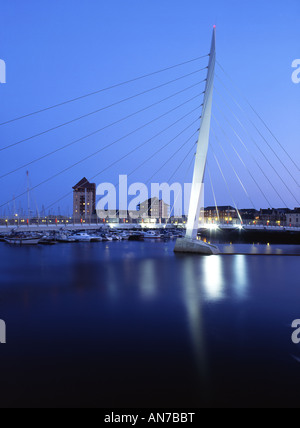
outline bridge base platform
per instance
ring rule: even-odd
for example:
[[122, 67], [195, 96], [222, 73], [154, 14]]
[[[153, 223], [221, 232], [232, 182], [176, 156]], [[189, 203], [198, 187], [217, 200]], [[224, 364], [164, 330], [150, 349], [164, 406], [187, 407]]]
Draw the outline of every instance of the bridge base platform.
[[174, 251], [176, 253], [190, 253], [204, 255], [216, 255], [220, 254], [220, 252], [217, 246], [211, 245], [206, 243], [202, 241], [199, 241], [186, 238], [178, 238], [176, 242], [176, 243]]

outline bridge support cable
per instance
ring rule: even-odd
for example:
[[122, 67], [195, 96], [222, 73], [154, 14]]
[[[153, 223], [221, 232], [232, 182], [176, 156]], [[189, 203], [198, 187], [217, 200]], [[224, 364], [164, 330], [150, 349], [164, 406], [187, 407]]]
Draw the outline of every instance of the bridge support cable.
[[[105, 172], [118, 163], [125, 159], [132, 154], [148, 143], [153, 140], [158, 136], [162, 134], [162, 133], [166, 131], [164, 130], [150, 139], [140, 145], [108, 166], [93, 176], [88, 179], [87, 181], [91, 181], [96, 179], [97, 177]], [[198, 119], [196, 119], [182, 131], [173, 138], [145, 161], [138, 166], [135, 170], [131, 172], [131, 176], [137, 170], [141, 167], [143, 166], [164, 148], [168, 146], [187, 131], [190, 127], [198, 123]], [[47, 210], [58, 203], [59, 202], [67, 197], [69, 197], [74, 192], [68, 192], [68, 193], [64, 195], [49, 206], [45, 209]]]
[[215, 105], [217, 109], [225, 120], [231, 129], [238, 140], [240, 142], [247, 152], [251, 157], [264, 176], [275, 192], [279, 198], [286, 208], [288, 208], [287, 204], [278, 191], [267, 175], [264, 170], [260, 165], [255, 157], [252, 153], [248, 148], [244, 141], [238, 133], [231, 124], [230, 122], [223, 112], [215, 102]]
[[[35, 189], [47, 183], [82, 163], [87, 160], [92, 158], [103, 151], [103, 148], [93, 153], [71, 165], [39, 183], [39, 184], [35, 185], [31, 190]], [[179, 119], [174, 122], [166, 128], [156, 134], [145, 142], [141, 144], [125, 156], [126, 157], [133, 153], [153, 140], [168, 130], [199, 109], [202, 106], [198, 106], [190, 111], [185, 115]], [[23, 196], [27, 192], [24, 192], [20, 194], [15, 198], [17, 199]], [[112, 164], [113, 165], [119, 162], [122, 158]], [[4, 205], [0, 205], [0, 207], [6, 205], [7, 201]], [[192, 125], [190, 125], [185, 129], [187, 129]]]
[[226, 132], [221, 125], [213, 113], [213, 118], [219, 128], [225, 137], [226, 140], [230, 145], [236, 154], [238, 158], [244, 167], [255, 184], [267, 203], [268, 207], [272, 208], [272, 205], [265, 193], [248, 167], [239, 153]]
[[[92, 132], [61, 147], [29, 162], [11, 171], [0, 176], [0, 180], [12, 174], [38, 162], [63, 150], [72, 146], [77, 143], [87, 139], [98, 134], [107, 129], [126, 120], [163, 102], [185, 91], [186, 89], [182, 91], [178, 92], [151, 105], [147, 107], [133, 113], [119, 120], [107, 125]], [[117, 143], [117, 142], [121, 141], [139, 131], [149, 125], [150, 125], [166, 116], [191, 102], [204, 94], [204, 92], [199, 94], [180, 104], [163, 114], [157, 117], [138, 128], [137, 129], [116, 141], [103, 147], [103, 151], [104, 150], [111, 147]], [[197, 82], [193, 87], [199, 84]]]
[[[254, 122], [250, 119], [245, 111], [238, 102], [229, 90], [223, 83], [221, 79], [219, 78], [220, 81], [222, 85], [226, 90], [237, 107], [240, 109], [244, 116], [246, 118], [269, 148], [292, 179], [295, 183], [298, 188], [299, 184], [286, 166], [273, 148], [265, 137], [261, 132]], [[235, 114], [229, 105], [225, 100], [224, 98], [216, 88], [216, 92], [222, 100], [223, 102], [232, 113], [233, 114], [240, 125], [250, 137], [253, 142], [259, 147], [256, 142], [256, 141], [252, 135]]]
[[[193, 133], [189, 139], [182, 144], [179, 148], [159, 169], [147, 180], [145, 184], [147, 184], [148, 185], [155, 176], [164, 169], [167, 164], [187, 145], [194, 137], [198, 130]], [[180, 167], [182, 165], [197, 143], [197, 140], [192, 146], [188, 153], [180, 163]], [[178, 166], [172, 174], [172, 178], [167, 181], [167, 183], [171, 184], [171, 180], [175, 175], [178, 170]], [[151, 211], [152, 206], [152, 202], [150, 208]], [[178, 195], [177, 198], [178, 200]]]
[[[167, 161], [157, 170], [156, 170], [146, 182], [147, 183], [144, 183], [148, 185], [155, 176], [164, 169], [164, 168], [179, 152], [193, 139], [195, 135], [198, 131], [196, 130], [187, 141], [185, 141], [173, 155], [167, 159]], [[193, 144], [192, 148], [193, 148], [195, 144]], [[167, 182], [170, 183], [170, 181]]]
[[[160, 172], [161, 172], [166, 165], [187, 145], [195, 135], [197, 132], [196, 130], [173, 154], [172, 156], [168, 158], [166, 162], [157, 170], [154, 172], [150, 178], [149, 177], [145, 183], [147, 186], [155, 176]], [[136, 172], [150, 160], [157, 155], [165, 148], [170, 144], [168, 142], [167, 146], [164, 146], [158, 150], [148, 158], [132, 170], [127, 176], [128, 177], [132, 176], [135, 172]], [[120, 182], [117, 182], [115, 186], [117, 189], [119, 186]]]
[[[76, 122], [111, 108], [117, 106], [121, 104], [139, 97], [146, 94], [162, 88], [178, 81], [207, 69], [207, 67], [197, 71], [172, 80], [139, 93], [123, 99], [94, 111], [78, 117], [69, 121], [63, 123], [31, 136], [1, 148], [0, 147], [0, 152], [4, 151], [13, 147], [15, 147], [25, 142], [27, 142], [44, 135], [49, 133], [55, 130], [60, 129], [68, 125]], [[205, 79], [201, 83], [206, 81]]]
[[253, 208], [255, 209], [255, 206], [252, 199], [249, 194], [242, 180], [236, 170], [234, 166], [229, 157], [224, 149], [224, 148], [218, 137], [212, 128], [212, 132], [215, 139], [218, 145], [221, 149], [223, 153], [235, 175], [242, 188], [248, 199]]
[[4, 122], [0, 123], [0, 127], [1, 126], [27, 118], [50, 110], [72, 103], [104, 92], [121, 87], [122, 86], [133, 83], [140, 80], [174, 69], [197, 61], [205, 58], [209, 57], [209, 54], [203, 56], [184, 62], [175, 65], [135, 78], [98, 90], [63, 102], [29, 113]]
[[[282, 149], [293, 165], [294, 165], [298, 172], [300, 171], [299, 167], [287, 151], [283, 145], [275, 135], [270, 128], [249, 101], [246, 97], [234, 82], [232, 78], [229, 75], [224, 69], [222, 65], [217, 61], [217, 65], [219, 66], [221, 70], [231, 83], [236, 89], [245, 101], [246, 103], [258, 118], [273, 138], [278, 144], [281, 149]], [[237, 106], [243, 111], [242, 107], [236, 102]], [[225, 85], [224, 86], [227, 90], [231, 95], [231, 92], [227, 89]], [[221, 82], [222, 84], [222, 80], [217, 76], [218, 78]]]
[[242, 226], [243, 222], [241, 215], [234, 198], [229, 185], [222, 168], [217, 157], [217, 156], [211, 143], [210, 142], [210, 146], [212, 150], [213, 154], [214, 157], [218, 167], [222, 176], [226, 186], [229, 194], [232, 200], [237, 213], [241, 223]]
[[[186, 156], [184, 157], [180, 163], [177, 168], [170, 176], [168, 180], [168, 183], [172, 183], [171, 182], [174, 178], [174, 177], [179, 169], [181, 168], [185, 161], [193, 151], [194, 150], [197, 143], [197, 140], [195, 143], [188, 152]], [[186, 173], [184, 177], [184, 180], [186, 180], [190, 170], [191, 166], [192, 165], [189, 165]], [[191, 161], [191, 164], [194, 159], [195, 153], [194, 153]], [[198, 132], [198, 131], [199, 130], [195, 131]]]
[[[257, 148], [267, 162], [278, 177], [282, 183], [286, 188], [298, 205], [300, 205], [299, 200], [298, 202], [297, 198], [287, 185], [285, 181], [278, 172], [277, 170], [272, 164], [269, 159], [262, 150], [252, 135], [239, 119], [228, 104], [220, 94], [220, 93], [215, 87], [215, 90], [217, 94], [232, 114], [243, 130], [245, 131]], [[296, 184], [297, 188], [299, 185], [295, 179], [290, 172], [283, 163], [281, 159], [279, 158], [277, 154], [276, 153], [276, 157], [280, 160], [281, 163], [288, 172], [288, 173]], [[267, 141], [264, 137], [253, 122], [249, 119], [248, 119], [250, 122], [255, 128], [264, 141]], [[272, 148], [272, 152], [274, 153], [274, 151]], [[269, 147], [269, 143], [267, 143]]]
[[[196, 123], [196, 121], [173, 139], [163, 146], [157, 150], [157, 151], [136, 167], [127, 175], [127, 178], [131, 176], [147, 163], [157, 155], [164, 149], [167, 147], [186, 131], [191, 126]], [[193, 138], [197, 131], [197, 130], [193, 132], [193, 133], [175, 153], [165, 162], [163, 166], [162, 166], [147, 180], [145, 184], [149, 184], [149, 183], [154, 176], [161, 171], [166, 164], [171, 160], [171, 158], [175, 157], [178, 152], [185, 146], [187, 145], [189, 141]], [[115, 187], [119, 187], [119, 183], [117, 183]], [[94, 176], [93, 179], [95, 178]]]
[[[181, 162], [180, 164], [170, 177], [168, 181], [170, 184], [171, 182], [171, 181], [175, 175], [185, 162], [185, 161], [194, 150], [194, 152], [192, 158], [189, 164], [184, 177], [184, 183], [185, 183], [189, 173], [195, 160], [195, 148], [198, 142], [197, 140], [194, 145], [193, 145], [191, 149], [185, 157]], [[180, 194], [180, 192], [178, 192], [175, 199], [172, 207], [169, 213], [168, 220], [167, 218], [166, 225], [169, 223], [171, 216], [172, 213], [175, 208], [177, 202]], [[174, 214], [175, 216], [175, 211]]]
[[214, 202], [217, 214], [218, 222], [220, 225], [220, 217], [219, 210], [217, 202], [216, 195], [212, 179], [211, 171], [209, 165], [208, 160], [207, 162], [207, 166], [208, 174], [212, 191], [213, 196], [214, 200]]

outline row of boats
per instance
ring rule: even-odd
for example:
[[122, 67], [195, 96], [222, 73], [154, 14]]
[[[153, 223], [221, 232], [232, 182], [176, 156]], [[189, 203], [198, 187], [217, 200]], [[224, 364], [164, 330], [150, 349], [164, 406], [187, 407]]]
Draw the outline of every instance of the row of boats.
[[23, 233], [13, 232], [8, 235], [4, 235], [0, 236], [0, 241], [6, 242], [7, 244], [14, 245], [54, 245], [60, 243], [92, 242], [122, 241], [124, 240], [133, 241], [142, 241], [150, 239], [153, 240], [164, 240], [175, 239], [183, 236], [183, 232], [176, 230], [169, 230], [167, 231], [162, 229], [157, 231], [131, 231], [115, 230], [105, 231], [101, 230], [90, 232], [82, 232], [72, 233], [67, 231], [53, 232], [49, 232], [45, 234], [33, 233]]

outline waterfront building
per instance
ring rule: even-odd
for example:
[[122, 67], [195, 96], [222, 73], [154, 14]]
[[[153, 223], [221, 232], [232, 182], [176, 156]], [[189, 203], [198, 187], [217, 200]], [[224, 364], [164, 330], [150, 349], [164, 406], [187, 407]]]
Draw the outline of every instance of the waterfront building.
[[76, 184], [73, 188], [74, 192], [73, 193], [73, 219], [75, 223], [79, 223], [84, 220], [90, 222], [92, 217], [95, 213], [96, 209], [96, 183], [90, 183], [85, 177], [81, 181]]
[[292, 227], [300, 227], [300, 208], [295, 208], [294, 210], [287, 214], [286, 219], [286, 225]]
[[255, 209], [241, 209], [239, 211], [244, 223], [247, 224], [252, 224], [256, 221], [259, 220], [259, 211]]
[[170, 206], [163, 201], [156, 197], [147, 200], [140, 204], [139, 207], [140, 217], [146, 221], [151, 222], [155, 220], [162, 222], [162, 220], [166, 220], [169, 218], [169, 214]]
[[209, 224], [214, 224], [218, 223], [223, 224], [227, 223], [234, 224], [235, 224], [239, 221], [237, 212], [235, 208], [231, 206], [219, 206], [217, 211], [217, 207], [208, 207], [204, 209], [204, 223], [202, 217], [200, 217], [200, 223]]
[[259, 219], [257, 223], [260, 224], [268, 226], [285, 226], [286, 224], [286, 219], [289, 214], [292, 211], [287, 208], [279, 208], [275, 209], [273, 208], [271, 209], [261, 209], [259, 213]]

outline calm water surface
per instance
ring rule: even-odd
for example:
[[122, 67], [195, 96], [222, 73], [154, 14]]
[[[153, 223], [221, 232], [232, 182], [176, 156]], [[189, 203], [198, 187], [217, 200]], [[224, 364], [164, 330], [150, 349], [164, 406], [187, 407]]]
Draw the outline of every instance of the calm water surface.
[[[294, 319], [300, 319], [299, 247], [282, 247], [222, 246], [222, 252], [249, 252], [253, 255], [219, 256], [214, 257], [180, 256], [173, 254], [174, 243], [144, 242], [114, 242], [93, 244], [64, 244], [51, 247], [23, 247], [13, 248], [0, 243], [0, 316], [7, 324], [7, 345], [0, 345], [0, 406], [61, 406], [136, 407], [299, 406], [300, 364], [293, 356], [300, 356], [300, 349], [291, 342], [291, 324]], [[254, 255], [256, 251], [277, 254], [273, 256]], [[285, 257], [287, 253], [299, 255]]]

